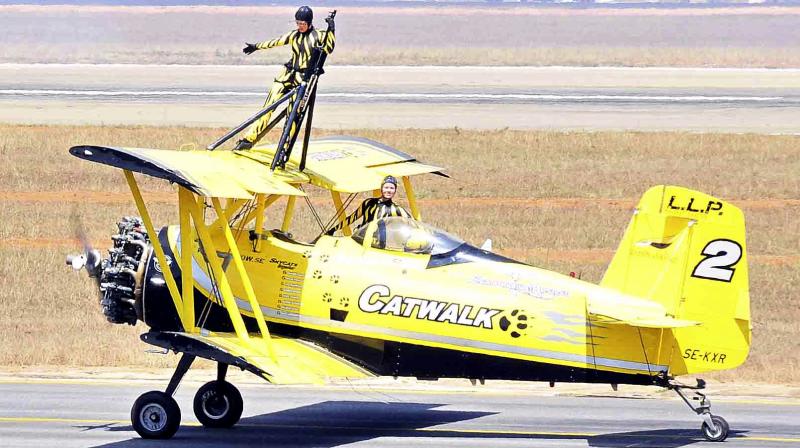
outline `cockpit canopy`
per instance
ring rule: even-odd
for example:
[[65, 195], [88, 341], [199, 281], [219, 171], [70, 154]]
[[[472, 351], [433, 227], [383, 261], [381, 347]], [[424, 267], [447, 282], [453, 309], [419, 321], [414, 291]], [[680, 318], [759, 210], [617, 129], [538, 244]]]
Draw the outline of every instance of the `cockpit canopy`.
[[410, 218], [400, 217], [385, 217], [362, 226], [354, 231], [352, 238], [362, 245], [369, 231], [372, 247], [385, 250], [410, 253], [437, 255], [450, 252], [462, 245], [464, 241], [446, 232]]

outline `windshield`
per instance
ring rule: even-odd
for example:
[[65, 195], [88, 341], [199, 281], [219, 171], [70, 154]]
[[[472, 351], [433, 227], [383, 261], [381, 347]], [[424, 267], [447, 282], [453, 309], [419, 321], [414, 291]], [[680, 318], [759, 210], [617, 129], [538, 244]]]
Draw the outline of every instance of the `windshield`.
[[388, 217], [378, 219], [375, 226], [365, 225], [355, 230], [352, 238], [362, 245], [367, 232], [373, 229], [371, 246], [375, 248], [393, 251], [435, 255], [449, 252], [464, 243], [464, 241], [448, 233], [410, 218], [398, 217]]

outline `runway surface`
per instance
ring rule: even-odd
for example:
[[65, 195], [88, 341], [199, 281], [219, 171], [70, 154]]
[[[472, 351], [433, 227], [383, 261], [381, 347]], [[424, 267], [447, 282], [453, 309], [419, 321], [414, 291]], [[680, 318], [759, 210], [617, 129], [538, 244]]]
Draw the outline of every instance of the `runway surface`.
[[[598, 396], [560, 397], [527, 392], [503, 393], [457, 390], [411, 391], [374, 387], [281, 387], [251, 383], [240, 386], [245, 405], [244, 414], [239, 424], [231, 430], [211, 430], [200, 427], [192, 412], [192, 397], [200, 384], [183, 384], [176, 396], [183, 413], [183, 426], [169, 443], [140, 440], [131, 427], [129, 418], [130, 406], [140, 393], [165, 386], [157, 382], [133, 384], [118, 380], [76, 383], [53, 381], [44, 383], [13, 381], [0, 383], [0, 444], [4, 447], [56, 446], [60, 448], [93, 446], [112, 447], [144, 447], [263, 446], [320, 447], [355, 446], [386, 447], [431, 446], [484, 447], [488, 446], [519, 447], [647, 447], [722, 446], [702, 441], [699, 431], [700, 421], [684, 404], [668, 394], [663, 399], [613, 398]], [[793, 402], [714, 400], [713, 412], [725, 417], [731, 424], [731, 435], [725, 447], [787, 447], [800, 445], [800, 404]]]
[[[800, 70], [536, 67], [405, 67], [331, 66], [322, 78], [315, 124], [327, 128], [435, 128], [454, 127], [488, 129], [509, 127], [521, 129], [666, 130], [782, 133], [800, 133]], [[0, 64], [0, 122], [70, 124], [128, 124], [232, 127], [259, 109], [277, 66], [248, 66]]]

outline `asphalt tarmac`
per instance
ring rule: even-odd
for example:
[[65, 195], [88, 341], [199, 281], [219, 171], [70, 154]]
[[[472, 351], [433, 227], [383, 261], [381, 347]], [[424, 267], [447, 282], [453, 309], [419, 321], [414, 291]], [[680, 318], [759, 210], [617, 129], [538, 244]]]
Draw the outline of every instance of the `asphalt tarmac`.
[[[549, 67], [484, 67], [330, 66], [321, 80], [315, 126], [331, 129], [374, 128], [572, 129], [581, 130], [674, 130], [800, 134], [800, 70]], [[234, 127], [259, 109], [278, 66], [249, 66], [0, 64], [0, 122], [34, 124], [126, 124]]]
[[[455, 389], [440, 388], [408, 390], [387, 386], [281, 387], [258, 383], [239, 384], [244, 400], [244, 414], [239, 424], [231, 430], [213, 430], [200, 427], [192, 412], [192, 397], [200, 384], [183, 383], [176, 396], [183, 413], [182, 427], [170, 442], [140, 440], [129, 424], [130, 407], [137, 396], [149, 390], [164, 388], [160, 382], [116, 381], [45, 381], [5, 380], [0, 383], [0, 445], [4, 447], [157, 447], [251, 446], [308, 447], [368, 446], [373, 447], [580, 447], [649, 447], [722, 446], [701, 439], [699, 418], [672, 395], [663, 393], [661, 398], [590, 396], [562, 396], [511, 390]], [[714, 399], [713, 411], [730, 421], [731, 434], [724, 447], [787, 447], [800, 445], [800, 403], [783, 401]]]

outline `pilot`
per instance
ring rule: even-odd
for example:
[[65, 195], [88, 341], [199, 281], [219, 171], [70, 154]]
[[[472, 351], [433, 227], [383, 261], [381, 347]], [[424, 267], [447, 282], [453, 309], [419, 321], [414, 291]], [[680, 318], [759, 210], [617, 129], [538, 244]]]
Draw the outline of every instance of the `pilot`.
[[[395, 196], [397, 188], [397, 179], [392, 176], [386, 176], [381, 183], [381, 197], [377, 198], [369, 198], [363, 201], [360, 207], [345, 219], [345, 223], [349, 226], [356, 222], [360, 218], [362, 218], [361, 226], [365, 225], [377, 219], [396, 216], [410, 218], [411, 216], [405, 209], [393, 202], [393, 197]], [[325, 234], [330, 235], [343, 227], [341, 221], [338, 225], [328, 230]]]
[[[292, 50], [291, 58], [276, 77], [263, 106], [268, 106], [276, 101], [287, 92], [300, 84], [312, 53], [312, 48], [324, 42], [323, 51], [328, 54], [332, 53], [335, 45], [335, 23], [331, 17], [325, 19], [328, 24], [328, 31], [318, 31], [313, 25], [313, 10], [307, 6], [301, 6], [295, 14], [297, 28], [275, 39], [254, 44], [247, 43], [243, 50], [247, 56], [258, 50], [262, 50], [285, 45], [290, 45]], [[250, 149], [263, 135], [270, 121], [272, 113], [267, 113], [252, 125], [244, 139], [238, 141], [235, 149], [239, 150]]]

